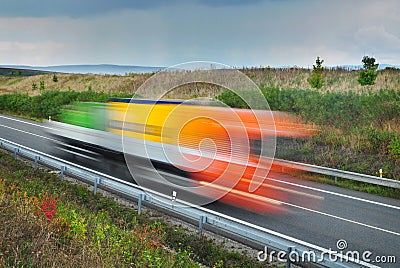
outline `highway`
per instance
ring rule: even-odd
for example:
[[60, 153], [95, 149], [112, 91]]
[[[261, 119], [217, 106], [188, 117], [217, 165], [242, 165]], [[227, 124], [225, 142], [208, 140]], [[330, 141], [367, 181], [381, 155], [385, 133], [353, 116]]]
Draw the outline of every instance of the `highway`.
[[[289, 213], [285, 214], [270, 214], [262, 215], [242, 209], [230, 206], [220, 202], [215, 202], [205, 207], [264, 227], [283, 234], [326, 248], [330, 248], [334, 251], [340, 251], [337, 247], [337, 241], [343, 239], [347, 241], [347, 248], [343, 252], [357, 250], [362, 257], [363, 252], [369, 251], [373, 254], [369, 257], [374, 265], [385, 267], [400, 267], [400, 200], [391, 199], [332, 186], [298, 179], [289, 175], [275, 174], [270, 174], [265, 183], [314, 196], [318, 199], [318, 205], [304, 203], [302, 198], [281, 201]], [[54, 154], [54, 140], [46, 131], [46, 124], [6, 115], [0, 115], [0, 137], [48, 154]], [[127, 173], [123, 164], [115, 163], [118, 171], [111, 171], [95, 161], [90, 160], [84, 161], [78, 159], [79, 163], [122, 179], [132, 180]], [[377, 256], [384, 260], [384, 257], [395, 256], [397, 263], [378, 263], [374, 261]]]

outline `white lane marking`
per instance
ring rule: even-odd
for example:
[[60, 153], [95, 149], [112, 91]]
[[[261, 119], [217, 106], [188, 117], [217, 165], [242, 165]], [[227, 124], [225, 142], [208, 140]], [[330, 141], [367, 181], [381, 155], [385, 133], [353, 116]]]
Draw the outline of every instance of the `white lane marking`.
[[322, 212], [315, 210], [307, 208], [292, 204], [284, 202], [281, 203], [283, 204], [301, 209], [319, 214], [337, 219], [355, 224], [374, 229], [388, 233], [400, 236], [400, 233], [388, 230], [378, 227], [363, 223], [352, 220], [345, 218]]
[[73, 151], [63, 148], [58, 147], [56, 147], [60, 150], [76, 155], [89, 159], [90, 159], [97, 162], [101, 162], [102, 161], [96, 158], [91, 157], [87, 155], [86, 155]]
[[289, 182], [271, 178], [267, 178], [265, 179], [270, 180], [298, 187], [307, 189], [321, 192], [329, 194], [347, 198], [359, 201], [373, 204], [386, 207], [395, 209], [400, 210], [400, 207], [379, 202], [365, 199], [351, 196], [339, 193], [329, 191], [312, 187], [294, 183]]
[[99, 153], [97, 153], [93, 151], [87, 150], [83, 148], [78, 147], [68, 144], [63, 144], [64, 146], [75, 149], [76, 150], [77, 150], [88, 153], [90, 154], [99, 156]]
[[0, 118], [6, 119], [9, 120], [18, 122], [23, 123], [30, 125], [32, 125], [38, 127], [50, 129], [54, 129], [43, 125], [36, 124], [34, 123], [21, 120], [8, 117], [1, 115], [0, 114]]
[[[273, 201], [280, 202], [277, 204], [281, 204], [300, 209], [315, 213], [329, 217], [348, 222], [359, 225], [377, 230], [396, 235], [400, 236], [400, 233], [378, 227], [360, 222], [334, 215], [327, 213], [304, 207], [290, 203], [278, 200], [262, 197], [259, 196], [246, 193], [238, 193], [243, 191], [232, 189], [228, 192], [235, 194], [247, 195], [246, 196], [256, 199], [260, 201], [269, 202]], [[222, 186], [214, 185], [214, 187], [217, 187], [222, 188]], [[204, 182], [200, 181], [200, 184], [205, 184]], [[223, 190], [227, 190], [229, 189], [225, 189]]]
[[[355, 224], [369, 228], [377, 230], [396, 235], [400, 236], [400, 233], [399, 233], [381, 228], [367, 224], [359, 222], [349, 219], [337, 216], [311, 209], [303, 207], [293, 204], [278, 200], [264, 197], [260, 197], [263, 199], [259, 199], [259, 197], [261, 196], [254, 196], [260, 201], [264, 201], [268, 203], [272, 203], [277, 202], [276, 205], [285, 205], [312, 212], [322, 215], [334, 218], [340, 220]], [[206, 185], [205, 184], [209, 185], [211, 184], [203, 181], [198, 182], [202, 185]], [[239, 193], [239, 192], [240, 191], [236, 190], [232, 193], [234, 194], [239, 194], [244, 195], [244, 193]], [[187, 180], [186, 178], [179, 176], [174, 175], [174, 176], [179, 178], [180, 179], [185, 178], [183, 179]], [[245, 193], [248, 197], [252, 197], [252, 194]], [[157, 170], [157, 172], [163, 173], [161, 172]], [[148, 169], [146, 168], [142, 167], [144, 168], [142, 169]], [[225, 190], [229, 190], [227, 189], [222, 189]], [[221, 187], [223, 186], [219, 186], [217, 187]]]
[[2, 127], [10, 129], [24, 133], [35, 136], [45, 139], [53, 141], [59, 143], [59, 141], [54, 139], [43, 136], [36, 134], [32, 133], [22, 130], [11, 127], [4, 125], [0, 124], [0, 127]]
[[[280, 203], [279, 204], [287, 205], [288, 206], [293, 207], [304, 210], [322, 215], [344, 221], [362, 226], [373, 229], [377, 230], [396, 235], [400, 236], [400, 233], [378, 227], [360, 222], [334, 215], [304, 207], [289, 203], [286, 202], [268, 198], [268, 202], [272, 201], [273, 200]], [[238, 194], [239, 190], [235, 190], [238, 192], [233, 192], [234, 189], [230, 191], [234, 194]], [[254, 197], [250, 194], [246, 193], [249, 197]], [[256, 200], [257, 198], [258, 200], [258, 196], [254, 196]], [[201, 185], [204, 182], [200, 182]], [[262, 201], [267, 201], [265, 200], [259, 200]]]

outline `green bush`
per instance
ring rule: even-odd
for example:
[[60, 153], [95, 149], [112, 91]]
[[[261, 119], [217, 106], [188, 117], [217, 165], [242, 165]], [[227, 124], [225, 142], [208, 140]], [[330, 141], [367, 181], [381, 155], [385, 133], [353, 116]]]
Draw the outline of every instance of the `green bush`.
[[360, 72], [358, 81], [362, 86], [369, 85], [374, 85], [377, 76], [377, 72], [376, 71], [379, 65], [380, 64], [375, 64], [375, 58], [367, 56], [364, 56], [362, 60], [363, 64], [363, 70]]
[[47, 116], [52, 116], [53, 119], [57, 119], [58, 116], [62, 107], [76, 101], [89, 102], [106, 102], [113, 97], [132, 97], [132, 95], [127, 93], [109, 93], [89, 91], [75, 92], [77, 91], [66, 91], [52, 90], [50, 91], [41, 91], [41, 94], [36, 96], [30, 96], [27, 94], [21, 94], [17, 93], [0, 95], [0, 111], [5, 112], [11, 112], [20, 115], [44, 119], [49, 117]]
[[325, 60], [320, 60], [320, 57], [317, 57], [316, 61], [316, 65], [313, 65], [313, 70], [311, 75], [307, 80], [308, 82], [312, 87], [313, 88], [319, 89], [323, 87], [325, 83], [325, 79], [323, 73], [323, 69], [322, 64], [324, 61]]
[[399, 136], [395, 135], [391, 140], [389, 145], [388, 146], [388, 152], [391, 157], [397, 160], [400, 160], [400, 140]]

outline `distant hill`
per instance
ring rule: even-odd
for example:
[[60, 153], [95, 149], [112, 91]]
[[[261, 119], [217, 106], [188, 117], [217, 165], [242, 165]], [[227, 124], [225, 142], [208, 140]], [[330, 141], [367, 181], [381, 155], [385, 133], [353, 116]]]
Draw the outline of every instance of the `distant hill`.
[[11, 76], [9, 77], [16, 76], [31, 76], [48, 73], [49, 72], [37, 70], [31, 69], [13, 68], [9, 68], [0, 66], [0, 76]]
[[[363, 65], [341, 65], [337, 66], [322, 66], [325, 68], [329, 69], [333, 69], [340, 68], [346, 70], [359, 70], [363, 68]], [[386, 68], [393, 68], [400, 69], [400, 67], [399, 65], [387, 64], [380, 64], [379, 63], [378, 70], [382, 70]], [[277, 68], [282, 69], [284, 69], [296, 67], [297, 66], [280, 66]], [[300, 68], [307, 69], [307, 67], [297, 67]], [[312, 69], [312, 66], [308, 68]], [[273, 68], [275, 67], [270, 67]]]
[[114, 65], [110, 64], [100, 64], [98, 65], [68, 65], [46, 66], [34, 66], [12, 65], [6, 65], [0, 66], [0, 68], [32, 70], [50, 72], [70, 73], [89, 74], [109, 74], [124, 75], [127, 73], [149, 73], [156, 72], [160, 70], [164, 69], [164, 67], [137, 66]]
[[[349, 70], [357, 70], [362, 69], [363, 65], [342, 65], [337, 67], [343, 68]], [[390, 64], [379, 64], [378, 69], [381, 70], [387, 68], [387, 67], [392, 68], [400, 68], [400, 66], [398, 66]], [[330, 68], [337, 68], [335, 67], [327, 67]]]

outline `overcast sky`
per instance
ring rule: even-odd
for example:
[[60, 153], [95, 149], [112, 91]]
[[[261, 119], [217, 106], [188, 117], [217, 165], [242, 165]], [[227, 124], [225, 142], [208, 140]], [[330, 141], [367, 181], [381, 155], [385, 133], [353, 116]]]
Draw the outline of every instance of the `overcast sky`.
[[275, 66], [312, 66], [317, 55], [325, 60], [324, 65], [332, 66], [350, 64], [359, 65], [364, 54], [375, 57], [379, 63], [400, 65], [400, 1], [340, 0], [336, 1], [310, 0], [253, 0], [247, 1], [231, 0], [177, 0], [171, 1], [149, 0], [0, 0], [0, 65], [28, 65], [39, 66], [73, 64], [98, 64], [103, 63], [127, 65], [169, 66], [189, 61], [212, 61], [238, 67], [266, 65]]

